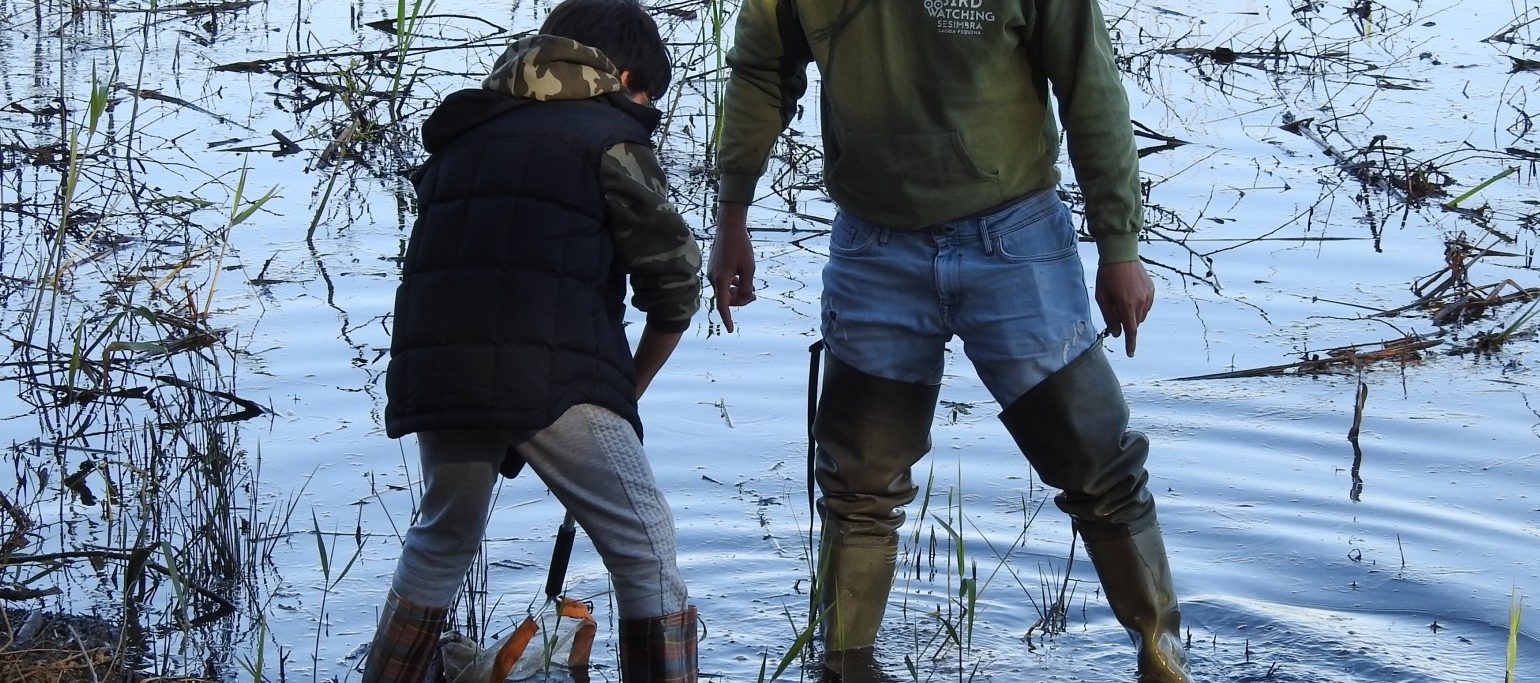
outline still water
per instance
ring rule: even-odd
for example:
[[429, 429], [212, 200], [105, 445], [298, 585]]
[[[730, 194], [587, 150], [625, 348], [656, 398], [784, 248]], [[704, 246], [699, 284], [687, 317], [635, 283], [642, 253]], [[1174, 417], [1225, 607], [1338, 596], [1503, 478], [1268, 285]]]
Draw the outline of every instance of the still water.
[[[1143, 248], [1159, 297], [1132, 359], [1110, 344], [1137, 426], [1152, 437], [1151, 468], [1197, 679], [1217, 681], [1502, 681], [1513, 595], [1527, 595], [1515, 680], [1540, 678], [1540, 407], [1535, 400], [1535, 322], [1522, 320], [1529, 303], [1496, 304], [1468, 323], [1438, 326], [1426, 305], [1391, 316], [1461, 252], [1466, 284], [1500, 295], [1540, 285], [1533, 262], [1539, 201], [1532, 175], [1540, 150], [1529, 98], [1540, 84], [1540, 7], [1531, 2], [1103, 2], [1123, 59], [1135, 118], [1148, 137], [1149, 236]], [[432, 3], [395, 76], [396, 33], [368, 25], [397, 16], [396, 2], [239, 2], [208, 13], [122, 2], [72, 15], [62, 4], [0, 1], [0, 102], [9, 151], [0, 199], [6, 276], [21, 278], [44, 253], [26, 203], [61, 186], [56, 168], [17, 151], [61, 141], [59, 117], [40, 113], [58, 97], [79, 126], [93, 80], [114, 84], [103, 130], [86, 146], [160, 195], [204, 199], [193, 218], [222, 226], [243, 168], [245, 203], [271, 190], [274, 197], [228, 232], [228, 251], [185, 244], [138, 245], [149, 252], [195, 253], [211, 326], [225, 330], [227, 390], [265, 408], [233, 432], [252, 478], [235, 516], [262, 520], [258, 556], [238, 589], [242, 610], [215, 640], [219, 651], [167, 651], [166, 664], [238, 680], [357, 680], [358, 648], [368, 641], [416, 495], [415, 444], [384, 437], [382, 376], [396, 266], [412, 218], [401, 168], [422, 160], [413, 132], [439, 96], [474, 84], [510, 37], [539, 23], [550, 3]], [[650, 458], [677, 516], [683, 569], [705, 624], [700, 667], [718, 681], [753, 681], [788, 651], [807, 618], [806, 393], [830, 206], [816, 188], [816, 107], [810, 107], [766, 178], [755, 214], [759, 301], [735, 313], [740, 330], [726, 335], [706, 310], [642, 402]], [[924, 517], [913, 504], [901, 576], [882, 636], [881, 657], [901, 680], [1128, 681], [1133, 658], [1061, 516], [995, 419], [995, 407], [961, 354], [952, 354], [933, 431], [935, 449], [916, 474], [931, 493]], [[660, 151], [693, 226], [709, 245], [707, 146], [720, 82], [710, 3], [677, 2], [659, 10], [682, 67]], [[560, 508], [532, 476], [502, 486], [469, 619], [498, 634], [538, 604]], [[567, 592], [594, 600], [601, 627], [594, 676], [615, 681], [606, 575], [580, 534]], [[1207, 379], [1180, 379], [1289, 364], [1356, 344], [1360, 355], [1405, 338], [1440, 341], [1417, 355]], [[0, 436], [17, 445], [48, 436], [51, 429], [7, 390]], [[143, 208], [104, 170], [84, 181], [86, 202], [107, 215]], [[944, 623], [959, 623], [958, 583], [976, 572], [981, 588], [966, 649], [943, 645]], [[1062, 590], [1068, 604], [1062, 633], [1032, 628], [1047, 601]], [[1517, 322], [1514, 335], [1490, 353], [1451, 353]], [[61, 496], [50, 514], [93, 521], [100, 511]], [[14, 328], [31, 295], [7, 290], [7, 328]], [[88, 587], [48, 604], [82, 610], [95, 593]], [[1518, 169], [1451, 208], [1440, 206], [1508, 168]], [[354, 151], [336, 164], [322, 161], [336, 140]], [[412, 96], [380, 105], [393, 84]], [[90, 300], [91, 278], [81, 277], [77, 297]]]

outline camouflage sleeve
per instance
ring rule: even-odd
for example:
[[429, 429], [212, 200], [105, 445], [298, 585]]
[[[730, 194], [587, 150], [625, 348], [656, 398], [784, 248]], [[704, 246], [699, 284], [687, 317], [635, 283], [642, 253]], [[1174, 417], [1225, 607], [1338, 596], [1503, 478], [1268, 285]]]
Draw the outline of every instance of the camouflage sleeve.
[[610, 218], [617, 255], [630, 277], [633, 306], [647, 314], [647, 325], [661, 332], [683, 332], [699, 306], [701, 253], [693, 235], [668, 198], [666, 178], [650, 147], [635, 143], [620, 143], [608, 149], [601, 163], [600, 176]]

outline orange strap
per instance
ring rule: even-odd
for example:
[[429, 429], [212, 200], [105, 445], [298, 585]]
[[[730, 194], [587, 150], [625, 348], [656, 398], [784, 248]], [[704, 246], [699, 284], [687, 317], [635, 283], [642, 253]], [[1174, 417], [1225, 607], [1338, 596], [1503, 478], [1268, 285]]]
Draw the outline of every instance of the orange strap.
[[[579, 620], [583, 622], [575, 636], [568, 662], [570, 667], [580, 667], [588, 665], [597, 624], [585, 602], [563, 596], [557, 609], [562, 618]], [[498, 651], [487, 683], [503, 683], [537, 632], [539, 627], [534, 617], [527, 617]]]
[[575, 633], [568, 658], [568, 666], [572, 668], [588, 667], [592, 646], [596, 631], [596, 623], [586, 603], [563, 596], [561, 600], [559, 612], [563, 618], [577, 619], [583, 622]]
[[524, 621], [518, 626], [513, 636], [501, 647], [496, 656], [488, 683], [502, 683], [511, 671], [537, 631], [537, 625], [534, 619], [527, 616]]

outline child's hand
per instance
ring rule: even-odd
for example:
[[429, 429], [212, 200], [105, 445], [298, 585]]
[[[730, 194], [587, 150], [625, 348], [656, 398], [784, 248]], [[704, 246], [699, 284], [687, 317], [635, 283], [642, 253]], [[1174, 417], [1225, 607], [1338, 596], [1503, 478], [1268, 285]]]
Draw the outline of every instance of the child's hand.
[[683, 332], [660, 332], [651, 327], [645, 327], [634, 353], [634, 364], [636, 375], [636, 398], [640, 399], [652, 380], [670, 356], [682, 337]]

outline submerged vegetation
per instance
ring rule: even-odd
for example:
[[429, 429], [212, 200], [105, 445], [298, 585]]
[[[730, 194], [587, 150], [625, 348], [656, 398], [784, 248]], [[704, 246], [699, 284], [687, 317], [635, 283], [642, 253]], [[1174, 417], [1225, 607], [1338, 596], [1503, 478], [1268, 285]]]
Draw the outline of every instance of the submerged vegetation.
[[[267, 306], [300, 282], [330, 309], [367, 395], [377, 393], [384, 311], [350, 302], [344, 278], [390, 281], [413, 209], [405, 177], [422, 160], [417, 126], [442, 94], [473, 82], [501, 47], [527, 30], [548, 2], [516, 2], [501, 15], [460, 13], [432, 0], [336, 3], [0, 0], [5, 98], [0, 104], [0, 303], [4, 317], [5, 485], [0, 503], [0, 681], [253, 680], [346, 679], [359, 654], [331, 641], [335, 599], [377, 538], [395, 543], [413, 511], [387, 511], [382, 525], [318, 516], [303, 490], [279, 493], [264, 485], [261, 433], [304, 399], [273, 390], [263, 353], [276, 342], [259, 328]], [[1540, 149], [1531, 102], [1540, 42], [1540, 8], [1517, 4], [1478, 45], [1504, 57], [1512, 70], [1472, 93], [1491, 114], [1491, 141], [1439, 141], [1421, 131], [1381, 126], [1373, 114], [1382, 99], [1425, 101], [1459, 89], [1421, 74], [1446, 58], [1418, 50], [1415, 30], [1441, 17], [1424, 3], [1276, 2], [1284, 19], [1267, 31], [1238, 31], [1171, 10], [1105, 2], [1125, 70], [1164, 118], [1136, 122], [1147, 170], [1147, 257], [1150, 268], [1201, 306], [1233, 305], [1272, 322], [1263, 305], [1233, 294], [1233, 282], [1261, 276], [1226, 268], [1227, 253], [1252, 246], [1329, 250], [1338, 241], [1368, 241], [1378, 254], [1403, 231], [1437, 227], [1436, 271], [1405, 274], [1404, 291], [1339, 302], [1334, 322], [1350, 342], [1321, 345], [1304, 335], [1292, 350], [1262, 346], [1279, 362], [1183, 379], [1355, 375], [1354, 450], [1367, 395], [1366, 373], [1473, 359], [1521, 366], [1540, 326], [1534, 246], [1540, 223], [1533, 176]], [[904, 549], [901, 657], [912, 680], [988, 680], [992, 653], [974, 641], [979, 619], [999, 592], [1029, 602], [1038, 619], [1018, 637], [1032, 651], [1074, 628], [1100, 596], [1074, 579], [1075, 538], [1053, 539], [1060, 561], [1034, 561], [1022, 551], [1047, 494], [1031, 484], [1019, 500], [1020, 535], [1002, 547], [974, 527], [960, 484], [923, 493]], [[715, 201], [714, 153], [733, 4], [717, 0], [651, 2], [672, 40], [679, 73], [658, 143], [680, 206], [706, 238]], [[800, 115], [774, 150], [760, 235], [777, 235], [777, 254], [805, 252], [826, 230], [816, 114]], [[1184, 121], [1184, 98], [1221, 102], [1237, 110], [1271, 112], [1264, 147], [1303, 162], [1295, 169], [1257, 155], [1249, 167], [1222, 167], [1203, 107]], [[761, 680], [794, 676], [817, 621], [792, 603], [784, 644], [759, 644]], [[457, 612], [473, 639], [496, 630], [485, 561]], [[291, 544], [313, 546], [318, 579], [288, 578], [273, 556]], [[1508, 619], [1507, 678], [1514, 681], [1523, 599], [1515, 590]], [[273, 635], [279, 612], [303, 612], [314, 625], [304, 639]], [[1285, 215], [1251, 209], [1249, 197], [1309, 194]], [[365, 226], [381, 231], [397, 252], [363, 256], [355, 241]], [[370, 481], [372, 500], [412, 485]], [[1078, 189], [1067, 183], [1063, 193], [1081, 210]], [[346, 21], [346, 30], [321, 30], [316, 23]], [[1237, 668], [1254, 665], [1248, 640]], [[370, 625], [358, 612], [348, 638]]]

